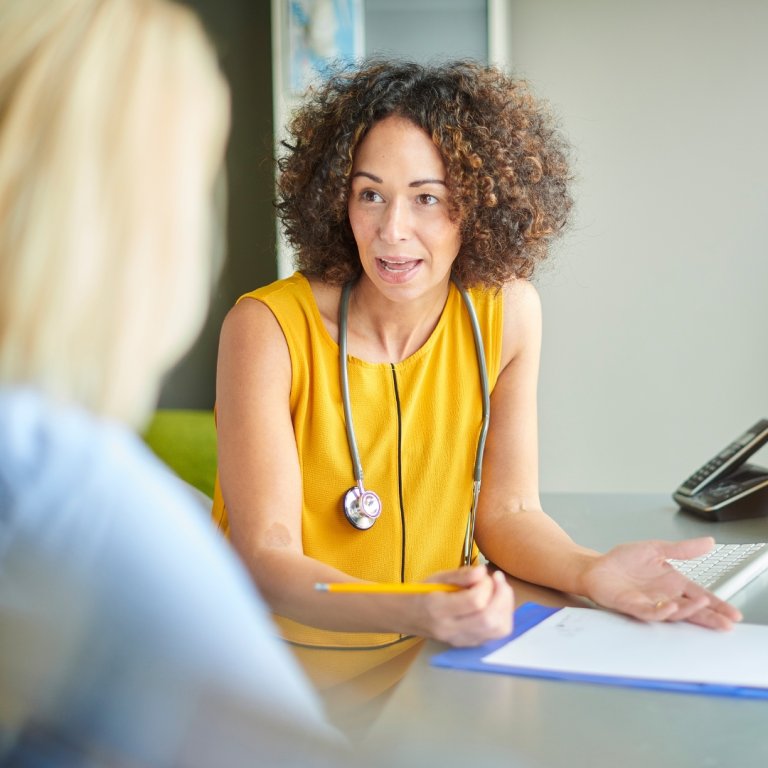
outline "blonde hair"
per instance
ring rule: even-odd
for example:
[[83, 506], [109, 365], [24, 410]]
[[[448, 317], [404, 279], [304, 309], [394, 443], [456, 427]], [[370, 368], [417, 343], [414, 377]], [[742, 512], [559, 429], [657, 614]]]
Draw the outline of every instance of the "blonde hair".
[[154, 404], [162, 375], [196, 337], [207, 310], [211, 278], [211, 249], [214, 231], [213, 194], [228, 129], [228, 92], [203, 29], [190, 11], [165, 0], [0, 0], [0, 385], [29, 385], [104, 415], [140, 424]]

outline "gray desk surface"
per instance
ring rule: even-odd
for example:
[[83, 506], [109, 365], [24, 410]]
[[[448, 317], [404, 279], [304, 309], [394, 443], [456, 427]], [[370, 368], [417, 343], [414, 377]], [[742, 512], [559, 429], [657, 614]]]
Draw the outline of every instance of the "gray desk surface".
[[[322, 689], [332, 718], [364, 749], [386, 756], [386, 764], [407, 766], [596, 766], [696, 768], [722, 766], [745, 768], [768, 766], [768, 702], [543, 680], [434, 668], [428, 664], [431, 657], [446, 647], [431, 641], [419, 641], [377, 662], [375, 652], [355, 652], [357, 670], [344, 674], [344, 659], [329, 665], [327, 655], [307, 653], [301, 660]], [[768, 519], [713, 524], [681, 513], [668, 497], [660, 495], [607, 495], [557, 494], [543, 497], [545, 508], [578, 542], [603, 550], [624, 541], [646, 538], [680, 539], [709, 533], [722, 543], [768, 540]], [[732, 599], [750, 623], [768, 624], [768, 575], [762, 576]], [[517, 603], [529, 600], [556, 606], [580, 604], [576, 598], [515, 581]], [[367, 666], [358, 655], [372, 653]]]

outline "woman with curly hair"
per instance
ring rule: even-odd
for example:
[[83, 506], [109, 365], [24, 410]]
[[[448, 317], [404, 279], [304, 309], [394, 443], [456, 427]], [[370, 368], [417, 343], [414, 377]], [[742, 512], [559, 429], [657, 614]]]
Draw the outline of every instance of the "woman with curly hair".
[[[599, 604], [646, 620], [686, 620], [713, 627], [728, 627], [740, 614], [672, 569], [665, 560], [702, 555], [712, 539], [626, 544], [602, 555], [577, 545], [542, 511], [538, 496], [536, 393], [541, 335], [540, 302], [529, 278], [567, 221], [571, 205], [567, 146], [547, 108], [524, 85], [493, 68], [462, 61], [433, 66], [379, 60], [333, 74], [295, 114], [280, 162], [278, 210], [299, 269], [293, 276], [245, 295], [230, 312], [222, 329], [217, 388], [219, 472], [213, 515], [247, 565], [272, 608], [286, 638], [297, 644], [342, 647], [383, 646], [415, 634], [459, 645], [474, 645], [509, 632], [514, 596], [502, 573], [590, 598]], [[317, 594], [317, 582], [422, 582], [442, 582], [462, 589], [421, 594]], [[479, 552], [497, 568], [480, 565]]]

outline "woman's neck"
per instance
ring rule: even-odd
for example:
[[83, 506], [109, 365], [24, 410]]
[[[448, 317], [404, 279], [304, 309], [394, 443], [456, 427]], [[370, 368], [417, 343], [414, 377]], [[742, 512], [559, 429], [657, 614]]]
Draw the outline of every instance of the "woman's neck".
[[449, 291], [449, 283], [415, 300], [404, 302], [395, 302], [388, 299], [378, 291], [363, 277], [353, 288], [350, 297], [347, 338], [349, 354], [360, 359], [370, 362], [386, 362], [397, 363], [409, 357], [425, 344], [435, 329], [443, 312]]

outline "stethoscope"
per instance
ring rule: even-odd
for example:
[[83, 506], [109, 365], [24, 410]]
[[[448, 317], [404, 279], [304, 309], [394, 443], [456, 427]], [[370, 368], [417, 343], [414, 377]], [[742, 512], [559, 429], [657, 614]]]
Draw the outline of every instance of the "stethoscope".
[[[349, 389], [347, 343], [349, 300], [354, 281], [350, 281], [343, 286], [339, 311], [339, 360], [341, 391], [348, 443], [356, 484], [347, 491], [343, 498], [344, 515], [357, 530], [366, 530], [371, 528], [382, 512], [382, 502], [375, 492], [365, 489], [363, 482], [363, 471], [354, 430]], [[472, 326], [481, 385], [482, 401], [482, 424], [477, 446], [473, 475], [473, 499], [467, 522], [462, 555], [462, 563], [468, 566], [471, 562], [477, 507], [481, 483], [482, 463], [490, 416], [490, 395], [483, 341], [476, 312], [467, 291], [456, 277], [452, 276], [452, 280], [460, 292]]]

